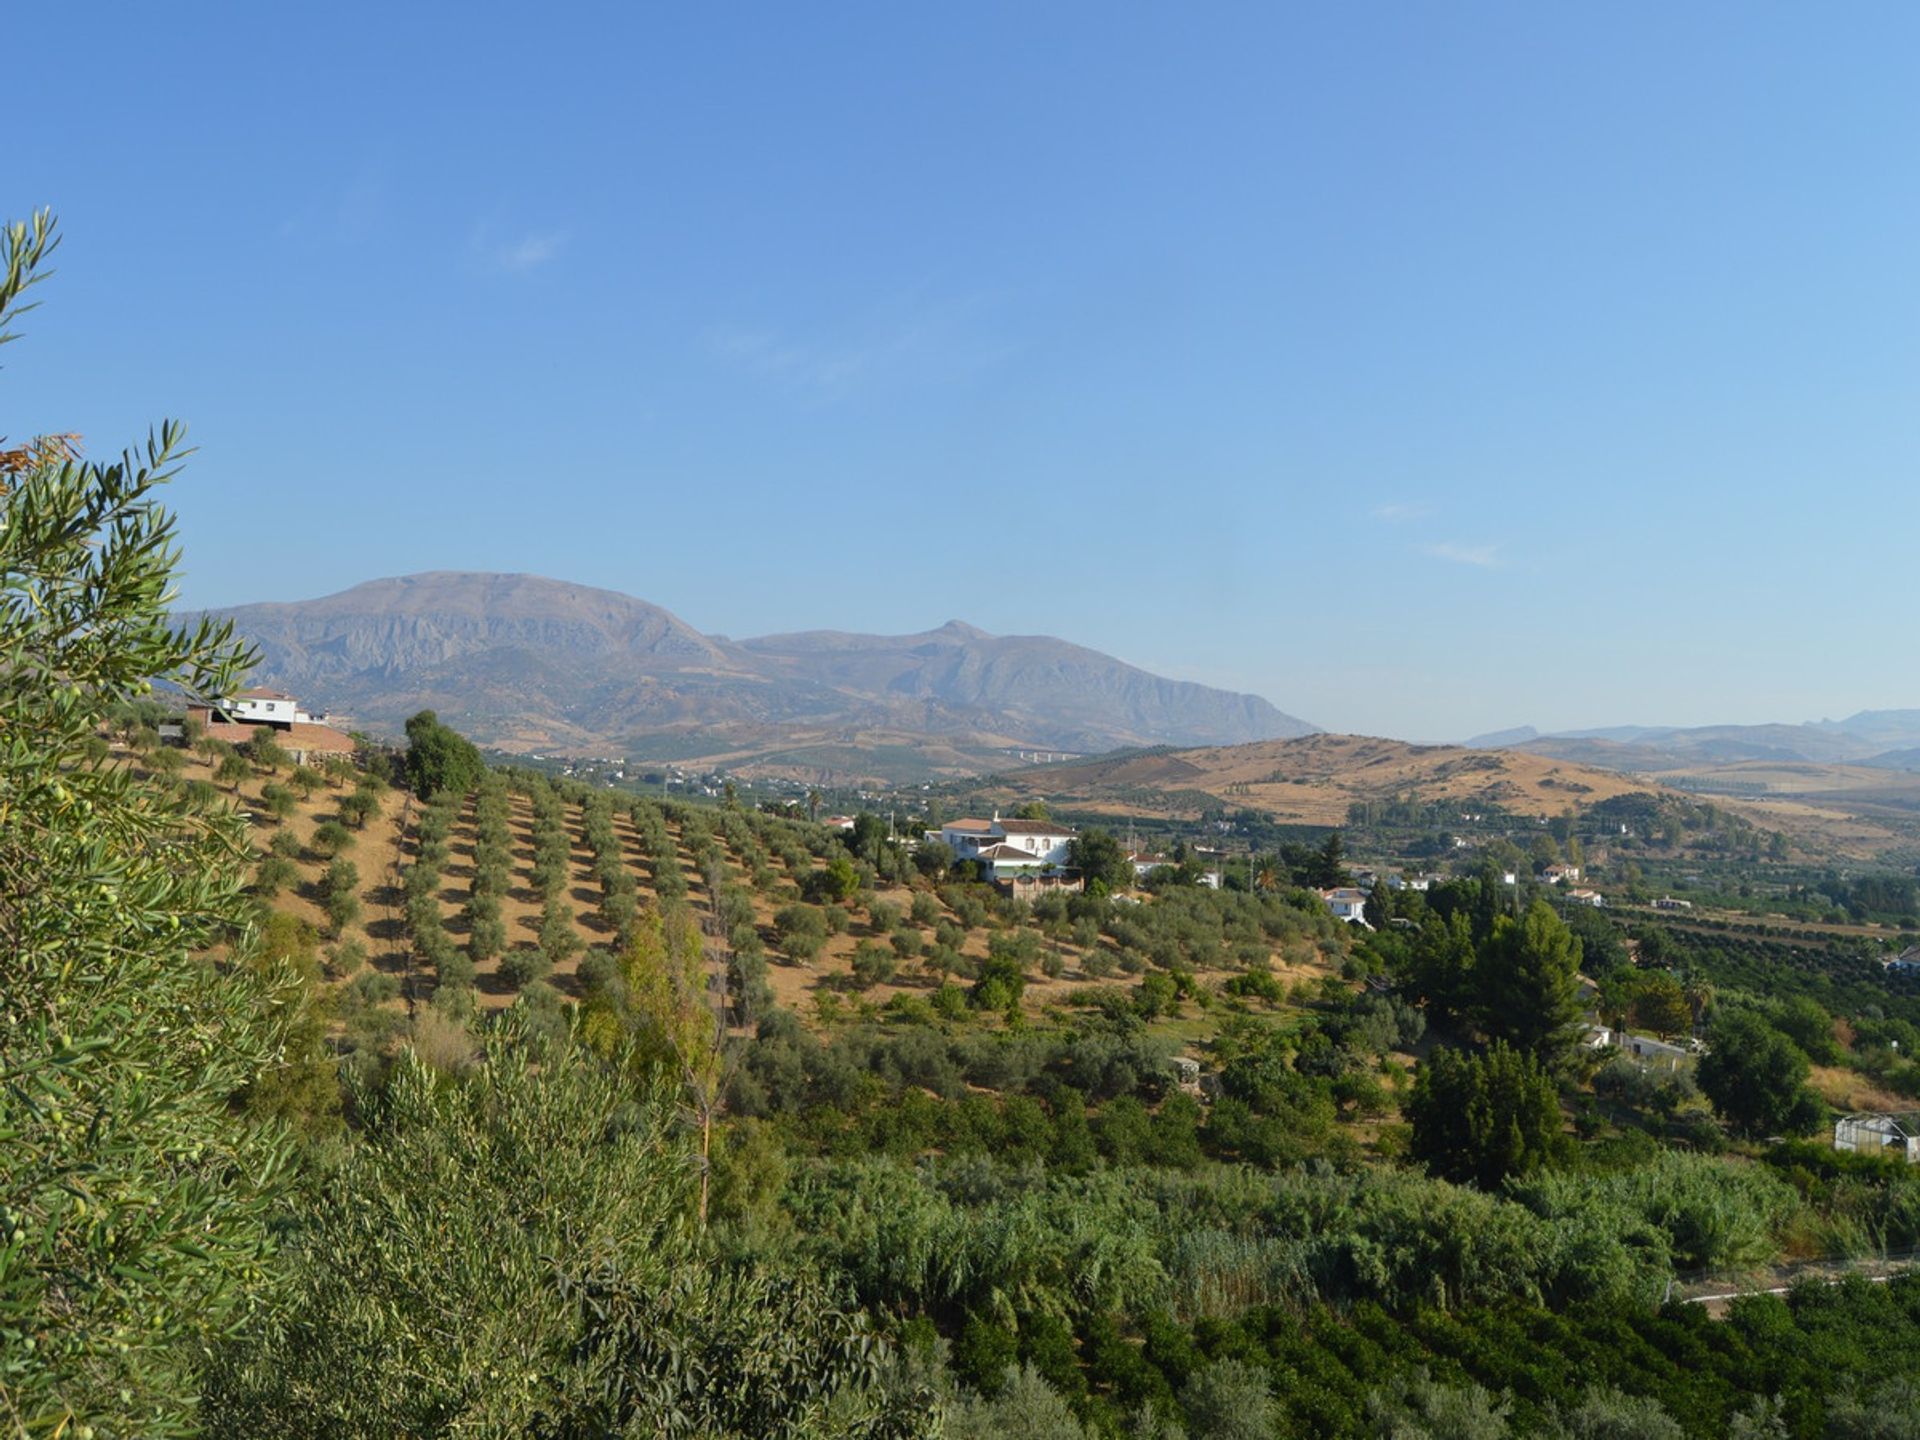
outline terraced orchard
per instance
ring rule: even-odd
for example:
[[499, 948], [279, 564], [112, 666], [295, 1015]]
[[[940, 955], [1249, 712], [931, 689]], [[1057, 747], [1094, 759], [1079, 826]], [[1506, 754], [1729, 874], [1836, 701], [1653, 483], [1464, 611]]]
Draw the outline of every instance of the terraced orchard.
[[618, 984], [618, 962], [643, 915], [683, 909], [698, 926], [707, 963], [728, 973], [736, 1023], [748, 1027], [777, 1006], [815, 1027], [856, 1020], [961, 1018], [990, 1023], [1077, 1005], [1106, 1004], [1145, 977], [1148, 1018], [1185, 1032], [1211, 1032], [1220, 1016], [1181, 1001], [1231, 990], [1269, 1006], [1332, 981], [1347, 950], [1347, 934], [1316, 907], [1278, 898], [1175, 892], [1139, 905], [1057, 895], [1028, 906], [983, 886], [920, 873], [905, 848], [885, 844], [856, 856], [838, 833], [798, 820], [633, 797], [516, 770], [488, 772], [474, 792], [425, 804], [366, 769], [294, 767], [285, 757], [206, 746], [179, 767], [184, 783], [217, 788], [253, 817], [257, 851], [254, 888], [265, 904], [311, 928], [325, 977], [336, 985], [335, 1027], [371, 1044], [425, 1004], [464, 1018], [526, 997], [535, 1008], [555, 1010]]

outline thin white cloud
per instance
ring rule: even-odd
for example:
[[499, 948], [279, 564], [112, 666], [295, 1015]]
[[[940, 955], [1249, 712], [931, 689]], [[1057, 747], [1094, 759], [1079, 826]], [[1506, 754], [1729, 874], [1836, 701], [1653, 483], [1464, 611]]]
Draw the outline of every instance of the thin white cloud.
[[1472, 543], [1456, 541], [1441, 541], [1421, 546], [1422, 551], [1432, 557], [1454, 563], [1483, 568], [1496, 568], [1501, 564], [1498, 545], [1493, 543]]
[[759, 374], [822, 390], [836, 390], [850, 383], [895, 346], [885, 342], [845, 348], [814, 345], [788, 340], [771, 331], [719, 326], [706, 334], [705, 343], [711, 354]]
[[1433, 514], [1433, 506], [1422, 502], [1382, 502], [1374, 505], [1370, 512], [1372, 518], [1390, 524], [1403, 523], [1425, 518]]
[[941, 296], [912, 291], [877, 303], [868, 315], [844, 318], [822, 334], [805, 334], [762, 324], [720, 323], [703, 330], [698, 340], [707, 354], [725, 364], [821, 400], [836, 398], [901, 376], [959, 378], [999, 365], [1015, 348], [991, 322], [992, 296]]
[[476, 227], [472, 237], [472, 248], [483, 264], [492, 269], [508, 273], [526, 273], [549, 264], [561, 254], [569, 237], [565, 231], [536, 231], [509, 238], [498, 237], [487, 224]]

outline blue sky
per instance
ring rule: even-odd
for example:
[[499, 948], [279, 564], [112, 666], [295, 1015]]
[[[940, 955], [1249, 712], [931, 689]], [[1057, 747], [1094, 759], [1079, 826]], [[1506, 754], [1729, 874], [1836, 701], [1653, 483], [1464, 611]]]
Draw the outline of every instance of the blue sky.
[[445, 567], [529, 571], [632, 592], [731, 636], [816, 627], [909, 632], [958, 617], [1000, 633], [1056, 633], [1168, 674], [1253, 691], [1327, 727], [1437, 740], [1502, 726], [1793, 720], [1920, 703], [1911, 577], [1920, 435], [1919, 11], [1908, 5], [1507, 4], [1344, 6], [42, 6], [11, 17], [4, 213], [54, 206], [68, 238], [0, 381], [0, 433], [77, 429], [99, 452], [176, 415], [202, 448], [177, 487], [192, 605], [312, 597], [378, 576]]

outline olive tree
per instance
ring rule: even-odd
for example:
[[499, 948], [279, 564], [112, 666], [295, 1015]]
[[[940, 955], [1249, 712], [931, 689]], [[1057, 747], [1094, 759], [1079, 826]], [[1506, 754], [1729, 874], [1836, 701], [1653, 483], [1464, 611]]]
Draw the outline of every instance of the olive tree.
[[[73, 1434], [97, 1425], [142, 1435], [174, 1434], [192, 1424], [198, 1356], [247, 1306], [269, 1246], [264, 1210], [283, 1162], [275, 1130], [239, 1122], [228, 1101], [276, 1059], [293, 996], [273, 967], [215, 962], [207, 953], [221, 943], [249, 950], [246, 827], [224, 807], [88, 754], [115, 707], [167, 678], [197, 697], [232, 693], [249, 661], [225, 622], [174, 628], [175, 521], [155, 497], [185, 454], [182, 429], [169, 422], [138, 448], [106, 463], [83, 459], [65, 442], [44, 442], [0, 455], [0, 1055], [0, 1411], [10, 1434]], [[0, 233], [0, 324], [14, 311], [55, 237], [47, 215]]]

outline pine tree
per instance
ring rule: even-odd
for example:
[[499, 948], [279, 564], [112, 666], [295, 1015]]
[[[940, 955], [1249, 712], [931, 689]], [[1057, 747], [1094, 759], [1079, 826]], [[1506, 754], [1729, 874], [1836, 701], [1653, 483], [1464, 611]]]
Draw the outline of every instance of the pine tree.
[[1581, 944], [1546, 901], [1537, 899], [1519, 921], [1500, 919], [1477, 967], [1481, 1030], [1492, 1039], [1504, 1039], [1556, 1072], [1569, 1061], [1577, 1044], [1582, 1016], [1577, 975], [1581, 958]]

